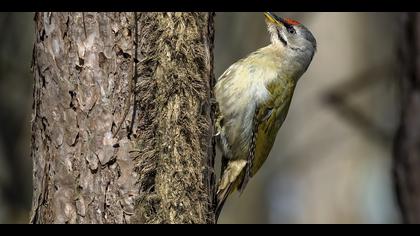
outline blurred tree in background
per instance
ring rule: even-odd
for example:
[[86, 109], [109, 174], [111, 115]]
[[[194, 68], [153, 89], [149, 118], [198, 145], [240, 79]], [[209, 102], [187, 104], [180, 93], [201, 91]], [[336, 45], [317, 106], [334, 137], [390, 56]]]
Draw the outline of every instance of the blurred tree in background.
[[33, 13], [10, 13], [4, 12], [0, 14], [0, 29], [2, 33], [0, 37], [0, 154], [0, 222], [20, 222], [24, 223], [28, 222], [28, 211], [30, 207], [32, 192], [32, 176], [31, 171], [32, 161], [29, 154], [30, 129], [32, 92], [32, 82], [33, 78], [30, 69], [33, 45], [35, 34], [34, 35]]
[[402, 99], [401, 104], [402, 108], [401, 121], [395, 141], [395, 149], [394, 158], [395, 168], [394, 170], [396, 187], [398, 199], [402, 212], [403, 219], [405, 223], [411, 223], [420, 224], [420, 13], [403, 13], [402, 15], [400, 31], [402, 36], [399, 41], [400, 57], [400, 81], [402, 92]]

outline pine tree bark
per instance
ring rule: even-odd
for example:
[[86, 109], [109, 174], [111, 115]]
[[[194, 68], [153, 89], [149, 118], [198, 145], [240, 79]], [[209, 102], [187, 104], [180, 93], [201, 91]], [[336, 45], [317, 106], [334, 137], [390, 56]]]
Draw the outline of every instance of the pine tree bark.
[[213, 13], [37, 13], [35, 19], [37, 36], [34, 48], [33, 69], [35, 78], [32, 129], [32, 155], [34, 166], [34, 190], [31, 223], [214, 223], [213, 202], [214, 183], [213, 166], [214, 149], [213, 140], [213, 125], [212, 88], [214, 83], [213, 68]]
[[402, 16], [401, 30], [400, 57], [401, 72], [402, 110], [400, 126], [395, 139], [394, 156], [394, 177], [396, 188], [398, 201], [402, 211], [402, 218], [405, 223], [420, 223], [420, 121], [420, 25], [420, 13], [403, 13]]

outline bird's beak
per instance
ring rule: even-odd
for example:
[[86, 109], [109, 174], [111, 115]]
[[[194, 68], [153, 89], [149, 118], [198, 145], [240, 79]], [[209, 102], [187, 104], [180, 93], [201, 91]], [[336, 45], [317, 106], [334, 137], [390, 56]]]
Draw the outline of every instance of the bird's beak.
[[286, 24], [285, 20], [271, 12], [264, 12], [264, 15], [268, 21], [274, 24], [281, 25], [279, 26], [284, 26]]

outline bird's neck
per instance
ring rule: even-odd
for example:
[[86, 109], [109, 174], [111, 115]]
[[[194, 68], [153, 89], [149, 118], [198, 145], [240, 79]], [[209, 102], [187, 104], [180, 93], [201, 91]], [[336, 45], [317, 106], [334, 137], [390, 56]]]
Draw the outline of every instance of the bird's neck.
[[277, 64], [280, 71], [291, 78], [297, 81], [305, 71], [306, 71], [311, 60], [310, 55], [304, 51], [298, 51], [288, 48], [288, 47], [278, 43], [271, 43], [271, 44], [262, 49], [268, 55], [272, 58], [273, 62]]

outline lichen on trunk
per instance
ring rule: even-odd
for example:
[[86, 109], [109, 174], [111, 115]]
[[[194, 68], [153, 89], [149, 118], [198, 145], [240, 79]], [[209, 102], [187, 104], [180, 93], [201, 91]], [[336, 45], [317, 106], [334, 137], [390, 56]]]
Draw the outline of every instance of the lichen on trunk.
[[210, 102], [213, 77], [212, 72], [212, 50], [213, 38], [212, 34], [213, 16], [207, 13], [154, 13], [152, 14], [142, 14], [139, 19], [140, 35], [139, 47], [140, 63], [138, 75], [140, 79], [137, 88], [140, 95], [139, 108], [139, 116], [142, 124], [138, 133], [144, 142], [141, 146], [140, 156], [144, 155], [139, 166], [146, 176], [140, 179], [147, 180], [143, 186], [144, 200], [148, 204], [140, 203], [145, 207], [140, 210], [146, 222], [163, 223], [199, 223], [214, 222], [213, 215], [208, 213], [211, 208], [211, 187], [207, 180], [209, 176], [208, 169], [212, 169], [206, 157], [214, 155], [208, 150], [212, 145], [213, 126], [211, 122], [211, 106]]

